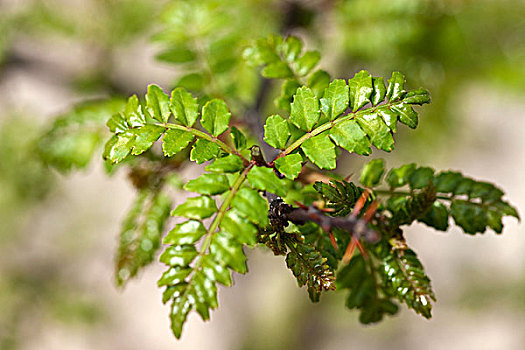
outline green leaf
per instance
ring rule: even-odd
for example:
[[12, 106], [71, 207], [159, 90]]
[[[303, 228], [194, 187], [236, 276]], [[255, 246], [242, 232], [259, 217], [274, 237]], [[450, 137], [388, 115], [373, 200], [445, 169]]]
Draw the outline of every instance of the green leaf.
[[136, 199], [131, 209], [123, 222], [119, 240], [119, 245], [116, 260], [116, 280], [118, 285], [122, 286], [130, 279], [137, 275], [140, 269], [152, 262], [156, 252], [160, 246], [160, 242], [166, 221], [169, 216], [171, 202], [169, 198], [161, 193], [151, 192], [146, 190], [142, 190]]
[[286, 189], [283, 183], [277, 176], [272, 168], [254, 166], [247, 175], [247, 179], [252, 186], [257, 189], [267, 191], [276, 194], [281, 197], [285, 196], [285, 191]]
[[252, 246], [257, 243], [256, 235], [257, 231], [256, 227], [247, 220], [240, 215], [236, 210], [229, 210], [224, 216], [220, 224], [220, 229], [222, 233], [223, 233], [231, 239], [235, 239], [239, 243], [248, 245]]
[[231, 134], [235, 148], [235, 149], [240, 150], [242, 150], [246, 148], [246, 138], [242, 132], [234, 126], [232, 126], [231, 129]]
[[418, 116], [417, 114], [410, 105], [406, 104], [402, 103], [404, 104], [396, 105], [391, 106], [391, 110], [398, 114], [399, 114], [399, 121], [413, 129], [417, 128], [418, 122]]
[[165, 264], [172, 266], [179, 266], [186, 267], [197, 257], [198, 253], [193, 245], [184, 245], [180, 246], [173, 246], [167, 247], [160, 257], [159, 261]]
[[241, 188], [237, 193], [232, 202], [231, 206], [237, 210], [241, 214], [249, 220], [258, 225], [265, 226], [268, 220], [267, 216], [268, 214], [268, 202], [255, 190], [247, 188]]
[[382, 260], [383, 265], [380, 269], [381, 275], [384, 282], [390, 290], [390, 293], [396, 295], [400, 301], [405, 302], [409, 308], [426, 318], [430, 318], [432, 306], [431, 302], [436, 300], [430, 284], [430, 280], [426, 275], [423, 266], [413, 251], [409, 249], [392, 249], [391, 245], [384, 244], [381, 248], [380, 256]]
[[134, 155], [139, 155], [147, 150], [152, 146], [154, 142], [158, 140], [164, 131], [165, 129], [161, 127], [153, 125], [146, 125], [133, 131], [136, 136], [133, 145], [133, 149], [131, 153]]
[[393, 101], [401, 99], [405, 93], [404, 87], [405, 79], [403, 75], [399, 72], [393, 72], [391, 77], [388, 81], [388, 86], [387, 90], [386, 97], [389, 101]]
[[232, 286], [232, 281], [230, 272], [227, 267], [224, 266], [220, 263], [216, 261], [209, 255], [204, 255], [202, 259], [202, 269], [204, 273], [209, 280], [215, 281], [222, 284], [226, 286]]
[[175, 84], [177, 86], [193, 91], [202, 91], [204, 87], [205, 81], [204, 76], [200, 73], [190, 73], [181, 77]]
[[377, 112], [381, 117], [385, 123], [393, 133], [397, 133], [397, 128], [398, 114], [390, 109], [389, 107], [382, 107], [384, 108], [379, 108], [378, 107]]
[[337, 79], [332, 81], [328, 87], [325, 91], [323, 97], [320, 101], [321, 103], [321, 111], [327, 116], [329, 120], [333, 120], [343, 113], [348, 107], [349, 103], [349, 87], [343, 79]]
[[293, 77], [293, 73], [288, 64], [278, 61], [280, 62], [275, 62], [271, 63], [264, 68], [261, 73], [263, 77], [273, 79], [283, 79]]
[[322, 195], [326, 202], [327, 207], [333, 209], [332, 216], [344, 216], [348, 215], [361, 195], [363, 190], [352, 183], [344, 181], [332, 181], [328, 184], [321, 182], [317, 182], [314, 184], [314, 188], [318, 193]]
[[364, 186], [369, 187], [374, 187], [380, 183], [382, 175], [383, 175], [385, 170], [384, 165], [384, 159], [374, 159], [364, 166], [362, 170], [361, 175], [360, 181]]
[[455, 190], [463, 178], [462, 174], [458, 172], [447, 171], [449, 172], [442, 172], [435, 176], [434, 180], [434, 184], [436, 192], [449, 193], [455, 193]]
[[183, 298], [174, 298], [173, 301], [170, 314], [171, 328], [173, 333], [178, 340], [181, 336], [183, 326], [186, 321], [187, 317], [189, 313], [193, 308], [193, 304], [189, 301], [187, 297]]
[[412, 189], [421, 189], [426, 187], [432, 184], [433, 180], [434, 170], [428, 167], [419, 167], [410, 174], [409, 179], [409, 184]]
[[367, 155], [371, 153], [370, 142], [366, 134], [355, 120], [349, 120], [337, 124], [330, 131], [330, 138], [339, 146], [351, 153], [355, 153], [363, 155]]
[[186, 279], [191, 272], [191, 268], [182, 268], [179, 266], [174, 266], [167, 270], [163, 274], [157, 283], [159, 287], [171, 285], [176, 285], [182, 282]]
[[189, 181], [184, 187], [185, 190], [196, 192], [207, 195], [215, 195], [223, 193], [230, 189], [228, 178], [224, 175], [220, 174], [209, 174], [205, 173], [195, 179]]
[[218, 99], [214, 99], [209, 101], [204, 105], [202, 113], [201, 123], [204, 128], [214, 136], [216, 137], [218, 136], [228, 129], [231, 115], [225, 102]]
[[163, 51], [156, 55], [156, 59], [167, 62], [172, 63], [184, 63], [194, 61], [197, 57], [195, 52], [185, 45], [176, 45], [172, 44], [168, 49]]
[[320, 116], [319, 106], [319, 102], [317, 98], [309, 88], [302, 87], [297, 90], [296, 96], [295, 94], [291, 108], [290, 121], [300, 129], [304, 131], [310, 131], [318, 121]]
[[355, 74], [353, 78], [348, 81], [350, 94], [350, 105], [354, 113], [356, 111], [370, 102], [370, 98], [372, 94], [373, 90], [372, 79], [371, 75], [367, 71], [363, 70]]
[[177, 224], [164, 238], [163, 241], [164, 244], [175, 245], [180, 245], [193, 244], [202, 238], [203, 235], [207, 232], [204, 226], [200, 221], [192, 220], [185, 221], [187, 222]]
[[387, 175], [386, 178], [387, 183], [389, 184], [391, 188], [396, 188], [401, 187], [407, 184], [409, 180], [411, 174], [415, 171], [416, 167], [416, 163], [410, 163], [412, 164], [407, 164], [395, 169], [391, 169]]
[[276, 49], [269, 44], [269, 39], [263, 38], [258, 40], [251, 46], [247, 48], [243, 51], [243, 58], [253, 65], [262, 65], [277, 61], [280, 59], [275, 50]]
[[243, 274], [247, 272], [246, 259], [241, 245], [235, 241], [230, 238], [220, 231], [214, 235], [210, 247], [210, 251], [217, 261], [220, 261], [239, 273]]
[[384, 79], [381, 77], [373, 77], [372, 79], [373, 87], [373, 91], [371, 99], [373, 106], [375, 106], [379, 104], [379, 103], [383, 101], [386, 95], [386, 88], [384, 83]]
[[135, 138], [135, 135], [129, 132], [115, 135], [106, 143], [105, 149], [103, 154], [103, 158], [109, 161], [113, 164], [119, 163], [123, 160], [130, 154], [133, 143], [133, 139]]
[[319, 63], [320, 59], [320, 53], [317, 51], [307, 51], [303, 56], [296, 60], [293, 64], [293, 68], [298, 76], [305, 76]]
[[431, 102], [430, 93], [426, 90], [422, 88], [419, 89], [407, 92], [403, 100], [404, 103], [411, 104], [415, 104], [420, 105], [427, 104]]
[[264, 127], [264, 141], [274, 148], [280, 149], [284, 149], [288, 140], [290, 136], [290, 132], [288, 122], [278, 115], [272, 115], [266, 119], [266, 123]]
[[290, 154], [284, 157], [278, 158], [275, 161], [275, 165], [278, 171], [282, 174], [288, 179], [293, 180], [299, 175], [302, 169], [302, 165], [303, 159], [300, 154], [294, 153], [295, 154]]
[[390, 300], [385, 298], [381, 298], [379, 294], [385, 292], [379, 289], [375, 274], [368, 271], [364, 259], [360, 256], [356, 256], [338, 272], [337, 277], [336, 284], [338, 291], [344, 288], [350, 290], [345, 304], [348, 309], [360, 309], [359, 321], [364, 324], [368, 324], [381, 321], [385, 314], [394, 315], [398, 310], [398, 306]]
[[313, 73], [310, 77], [308, 81], [308, 87], [314, 92], [317, 97], [321, 97], [326, 89], [330, 83], [331, 78], [330, 74], [323, 70], [317, 70], [317, 71]]
[[304, 152], [307, 157], [317, 166], [322, 169], [335, 169], [336, 165], [336, 155], [335, 146], [332, 142], [328, 136], [328, 131], [306, 140], [301, 146], [301, 148]]
[[239, 171], [243, 169], [243, 165], [242, 161], [240, 157], [236, 155], [228, 155], [228, 156], [216, 159], [210, 164], [205, 167], [206, 171], [223, 173], [234, 173]]
[[112, 132], [117, 134], [125, 132], [129, 130], [129, 126], [126, 120], [122, 115], [123, 114], [115, 114], [107, 121], [106, 125], [110, 130]]
[[155, 85], [149, 85], [147, 90], [146, 99], [146, 108], [152, 118], [156, 119], [160, 122], [164, 123], [168, 122], [169, 117], [171, 113], [170, 111], [169, 98], [162, 90], [159, 86]]
[[126, 120], [130, 127], [140, 127], [146, 124], [146, 119], [142, 111], [142, 107], [136, 95], [134, 95], [129, 98], [127, 103], [122, 114]]
[[218, 211], [215, 201], [211, 197], [205, 196], [200, 196], [198, 197], [188, 198], [186, 202], [180, 205], [172, 211], [171, 216], [180, 216], [185, 217], [190, 219], [194, 219], [198, 220], [208, 218]]
[[422, 222], [429, 226], [441, 231], [446, 231], [448, 228], [449, 222], [449, 216], [447, 208], [443, 204], [436, 200], [430, 210], [421, 218], [417, 220]]
[[175, 129], [168, 129], [165, 133], [162, 146], [164, 155], [170, 157], [176, 154], [188, 146], [188, 144], [194, 140], [194, 135], [186, 131]]
[[294, 242], [288, 239], [285, 242], [290, 249], [286, 257], [286, 264], [296, 278], [299, 286], [307, 286], [311, 299], [315, 302], [319, 300], [319, 293], [325, 290], [330, 290], [335, 289], [333, 274], [326, 262], [326, 258], [323, 257], [320, 252], [310, 245], [299, 241]]
[[284, 42], [282, 46], [283, 54], [284, 57], [287, 62], [292, 62], [296, 60], [299, 56], [301, 53], [303, 48], [303, 44], [301, 40], [296, 37], [292, 36], [288, 36]]
[[[112, 99], [89, 101], [74, 106], [73, 109], [57, 117], [50, 128], [40, 135], [37, 146], [38, 154], [44, 162], [62, 172], [66, 172], [74, 168], [79, 169], [86, 167], [107, 138], [107, 132], [103, 126], [113, 114], [120, 112], [126, 104], [124, 100], [117, 98]], [[9, 133], [7, 124], [2, 126], [2, 132]], [[26, 132], [23, 140], [30, 140]], [[3, 137], [4, 142], [8, 137]], [[30, 149], [31, 153], [36, 150]]]
[[192, 127], [198, 117], [198, 106], [197, 99], [195, 98], [183, 88], [180, 87], [173, 90], [171, 94], [170, 103], [170, 108], [175, 118], [185, 126]]
[[451, 214], [454, 219], [455, 223], [463, 229], [465, 233], [472, 234], [480, 233], [484, 233], [488, 224], [487, 216], [485, 211], [483, 209], [479, 204], [473, 203], [467, 201], [459, 200], [453, 200], [451, 204], [450, 209]]
[[217, 157], [220, 152], [220, 147], [216, 144], [212, 142], [202, 139], [198, 139], [193, 146], [190, 155], [190, 160], [194, 161], [198, 164], [205, 162]]
[[283, 82], [281, 89], [281, 95], [274, 101], [277, 106], [278, 107], [289, 112], [291, 111], [291, 105], [293, 97], [297, 90], [301, 86], [295, 79], [290, 79]]
[[379, 149], [389, 152], [393, 149], [394, 141], [390, 130], [383, 120], [379, 115], [374, 113], [375, 114], [364, 114], [355, 118], [361, 127], [369, 137], [371, 142], [375, 146]]

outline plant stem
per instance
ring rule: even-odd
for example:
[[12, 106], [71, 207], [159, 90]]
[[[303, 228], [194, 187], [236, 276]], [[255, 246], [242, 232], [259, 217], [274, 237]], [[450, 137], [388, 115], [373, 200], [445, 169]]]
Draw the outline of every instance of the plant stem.
[[155, 125], [167, 128], [172, 129], [180, 130], [192, 133], [194, 135], [199, 138], [212, 142], [218, 145], [221, 149], [230, 154], [238, 155], [242, 160], [244, 165], [247, 166], [249, 165], [250, 161], [233, 148], [229, 146], [218, 138], [213, 136], [194, 128], [182, 125], [170, 123], [155, 123]]
[[388, 103], [378, 105], [372, 108], [368, 108], [359, 110], [355, 112], [349, 112], [343, 115], [337, 119], [330, 121], [320, 126], [305, 134], [289, 146], [276, 157], [276, 159], [283, 157], [289, 154], [299, 147], [307, 140], [321, 133], [330, 129], [340, 123], [350, 120], [354, 119], [358, 116], [368, 113], [372, 113], [381, 108], [389, 108], [394, 105], [401, 102], [399, 100], [395, 100]]

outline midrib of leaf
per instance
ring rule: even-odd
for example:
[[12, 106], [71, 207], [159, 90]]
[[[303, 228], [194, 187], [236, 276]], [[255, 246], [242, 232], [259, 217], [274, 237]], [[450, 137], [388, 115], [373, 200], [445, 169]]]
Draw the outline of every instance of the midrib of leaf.
[[208, 229], [204, 240], [190, 274], [187, 287], [184, 292], [179, 298], [182, 299], [187, 299], [189, 291], [193, 288], [193, 277], [197, 271], [201, 268], [202, 258], [210, 247], [212, 239], [216, 232], [224, 216], [237, 192], [246, 179], [248, 173], [256, 164], [251, 162], [250, 163], [237, 178], [230, 189], [230, 190], [219, 209]]
[[250, 161], [244, 157], [241, 153], [229, 146], [218, 138], [208, 134], [200, 130], [182, 125], [170, 123], [154, 123], [153, 125], [159, 126], [165, 128], [176, 129], [192, 133], [194, 135], [199, 138], [212, 142], [218, 145], [221, 149], [230, 154], [233, 154], [240, 157], [246, 167], [249, 163], [250, 165]]
[[384, 108], [385, 106], [389, 108], [397, 104], [402, 103], [402, 100], [395, 100], [384, 104], [380, 104], [372, 108], [362, 109], [355, 112], [349, 112], [345, 114], [337, 119], [328, 122], [318, 127], [307, 133], [298, 139], [289, 146], [276, 157], [276, 159], [283, 157], [289, 154], [299, 147], [307, 140], [321, 133], [330, 129], [340, 123], [346, 121], [351, 120], [360, 115], [361, 115], [373, 112], [380, 108]]

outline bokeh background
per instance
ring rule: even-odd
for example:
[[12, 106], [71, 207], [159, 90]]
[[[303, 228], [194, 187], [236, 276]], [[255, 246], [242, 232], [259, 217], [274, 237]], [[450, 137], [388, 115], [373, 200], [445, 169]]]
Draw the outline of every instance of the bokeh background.
[[[344, 295], [330, 294], [317, 305], [310, 304], [305, 290], [298, 289], [282, 258], [260, 248], [248, 252], [249, 275], [235, 275], [235, 287], [220, 289], [220, 306], [207, 324], [192, 314], [180, 342], [175, 340], [169, 328], [168, 307], [161, 304], [161, 291], [155, 284], [164, 268], [155, 262], [123, 290], [114, 287], [113, 264], [120, 223], [135, 193], [122, 171], [108, 178], [98, 155], [85, 170], [62, 175], [42, 165], [34, 146], [55, 117], [83, 100], [143, 93], [149, 82], [168, 89], [181, 82], [185, 67], [175, 60], [155, 58], [166, 44], [156, 33], [180, 33], [195, 27], [197, 20], [211, 27], [209, 40], [220, 34], [214, 27], [237, 33], [239, 46], [229, 46], [234, 61], [246, 39], [263, 36], [281, 29], [285, 1], [255, 0], [240, 1], [75, 0], [0, 0], [0, 349], [236, 349], [525, 349], [525, 229], [515, 219], [505, 219], [504, 234], [465, 235], [455, 228], [439, 234], [417, 224], [407, 229], [407, 239], [419, 256], [432, 279], [438, 299], [431, 320], [425, 320], [402, 307], [399, 314], [371, 327], [358, 324], [357, 313], [344, 309]], [[432, 92], [433, 104], [423, 109], [419, 127], [415, 132], [404, 129], [398, 135], [394, 154], [374, 152], [392, 166], [412, 161], [442, 169], [457, 169], [472, 177], [499, 184], [522, 215], [525, 209], [525, 136], [525, 1], [521, 0], [342, 0], [338, 1], [296, 1], [300, 26], [290, 31], [324, 53], [321, 66], [334, 76], [347, 77], [364, 68], [376, 75], [388, 75], [393, 69], [404, 72], [411, 87], [425, 86]], [[338, 162], [344, 173], [353, 173], [364, 160], [346, 155]], [[250, 73], [240, 68], [241, 77], [225, 77], [227, 83], [254, 85]], [[175, 16], [181, 8], [195, 15], [176, 20]], [[191, 167], [181, 176], [192, 177]], [[250, 88], [241, 99], [250, 100]]]

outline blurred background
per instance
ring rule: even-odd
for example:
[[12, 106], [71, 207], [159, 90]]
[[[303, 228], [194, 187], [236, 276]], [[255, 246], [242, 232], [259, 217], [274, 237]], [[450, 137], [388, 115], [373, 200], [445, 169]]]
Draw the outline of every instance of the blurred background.
[[[242, 63], [241, 50], [252, 39], [283, 30], [287, 9], [294, 7], [294, 25], [285, 30], [306, 40], [308, 48], [319, 49], [323, 55], [321, 66], [335, 77], [350, 77], [362, 68], [380, 77], [396, 69], [406, 74], [410, 87], [423, 86], [430, 90], [434, 102], [421, 110], [420, 127], [415, 131], [399, 130], [394, 154], [374, 151], [374, 157], [384, 157], [390, 167], [413, 161], [440, 169], [460, 169], [468, 176], [498, 184], [523, 217], [525, 205], [525, 154], [525, 98], [525, 0], [363, 0], [317, 1], [225, 0], [221, 1], [115, 0], [0, 0], [0, 349], [240, 349], [525, 349], [525, 229], [515, 220], [506, 218], [504, 234], [465, 235], [455, 228], [439, 234], [417, 224], [407, 229], [407, 239], [426, 267], [438, 298], [431, 320], [425, 320], [402, 307], [399, 314], [371, 327], [358, 324], [357, 314], [344, 308], [344, 295], [330, 294], [317, 305], [310, 304], [306, 291], [298, 288], [282, 258], [262, 249], [248, 251], [249, 275], [235, 275], [235, 287], [220, 289], [220, 307], [205, 324], [193, 313], [178, 343], [169, 330], [168, 307], [163, 305], [156, 281], [165, 267], [155, 262], [121, 291], [114, 286], [114, 256], [120, 224], [135, 194], [123, 170], [108, 177], [99, 154], [105, 131], [75, 148], [80, 160], [84, 155], [86, 168], [63, 175], [43, 165], [38, 150], [40, 136], [51, 128], [56, 115], [67, 115], [78, 102], [112, 97], [116, 101], [133, 93], [144, 93], [147, 84], [155, 83], [167, 89], [180, 84], [198, 93], [222, 96], [241, 116], [244, 106], [253, 102], [257, 88], [257, 72]], [[353, 173], [365, 160], [344, 154], [338, 163], [342, 174]], [[269, 98], [267, 112], [276, 110]], [[188, 47], [190, 41], [199, 42], [195, 49]], [[182, 176], [191, 178], [191, 167]], [[66, 163], [63, 171], [76, 166]], [[208, 67], [203, 74], [202, 60]], [[183, 200], [175, 196], [175, 205]]]

